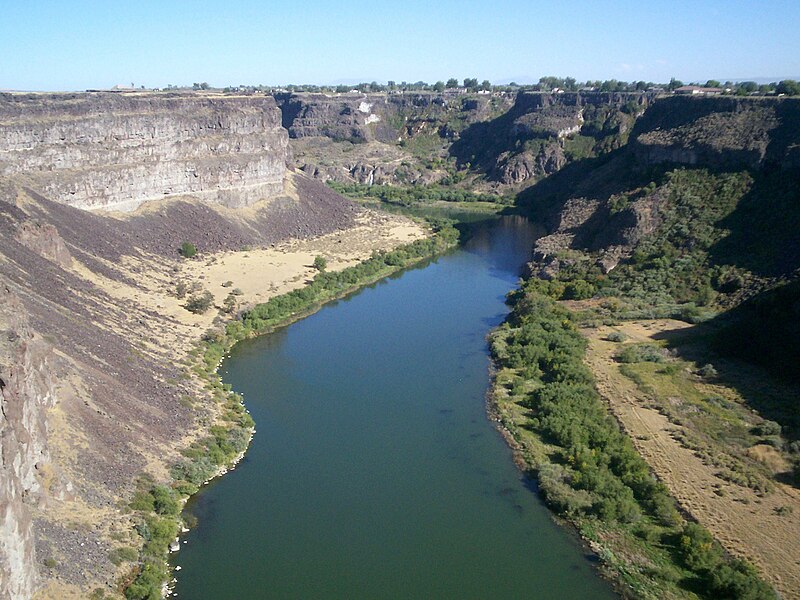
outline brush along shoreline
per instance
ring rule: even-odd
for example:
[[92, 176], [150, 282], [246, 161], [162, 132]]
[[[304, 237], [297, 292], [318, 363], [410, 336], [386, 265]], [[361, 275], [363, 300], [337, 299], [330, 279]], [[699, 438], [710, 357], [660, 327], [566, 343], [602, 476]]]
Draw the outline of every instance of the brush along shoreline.
[[224, 327], [207, 331], [191, 352], [190, 371], [205, 387], [219, 406], [216, 419], [208, 428], [209, 436], [196, 441], [183, 452], [185, 459], [170, 468], [171, 480], [167, 485], [143, 482], [131, 507], [153, 508], [143, 511], [137, 529], [144, 540], [139, 562], [128, 578], [124, 593], [129, 600], [147, 599], [156, 590], [164, 595], [171, 594], [175, 581], [167, 559], [171, 548], [180, 547], [180, 534], [189, 531], [183, 509], [188, 499], [211, 481], [235, 468], [244, 456], [255, 432], [255, 425], [246, 408], [242, 396], [233, 391], [230, 385], [222, 383], [217, 370], [236, 342], [270, 333], [314, 313], [327, 303], [341, 298], [397, 272], [433, 258], [458, 245], [459, 233], [450, 223], [439, 222], [432, 225], [428, 236], [390, 250], [375, 251], [370, 258], [337, 272], [320, 270], [311, 282], [305, 286], [277, 296], [242, 313], [238, 318], [229, 320]]

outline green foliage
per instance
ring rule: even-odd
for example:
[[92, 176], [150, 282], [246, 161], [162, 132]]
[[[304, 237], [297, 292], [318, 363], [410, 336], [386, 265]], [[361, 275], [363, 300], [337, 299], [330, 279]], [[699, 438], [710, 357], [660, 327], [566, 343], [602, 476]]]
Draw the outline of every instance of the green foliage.
[[[540, 292], [540, 283], [529, 279], [520, 291], [510, 296], [513, 309], [508, 321], [493, 335], [491, 349], [495, 361], [500, 367], [513, 370], [518, 379], [513, 388], [530, 413], [527, 424], [554, 452], [538, 463], [539, 486], [545, 501], [556, 511], [584, 523], [586, 519], [594, 519], [623, 528], [650, 544], [672, 544], [672, 549], [689, 571], [702, 596], [710, 598], [774, 598], [774, 594], [747, 563], [727, 559], [708, 531], [695, 524], [678, 529], [682, 520], [666, 487], [653, 477], [646, 462], [636, 451], [629, 437], [622, 432], [597, 393], [592, 375], [582, 361], [586, 343], [571, 321], [571, 314]], [[632, 362], [663, 360], [663, 350], [651, 345], [637, 344], [626, 347]], [[652, 576], [676, 581], [675, 567], [657, 570]], [[677, 538], [677, 542], [664, 541]]]
[[230, 314], [235, 312], [237, 304], [237, 296], [231, 291], [226, 297], [223, 302], [223, 312]]
[[197, 250], [196, 246], [192, 243], [188, 242], [183, 242], [178, 252], [185, 258], [192, 258], [197, 255]]
[[[644, 306], [669, 306], [684, 305], [672, 311], [673, 316], [695, 323], [708, 317], [708, 309], [699, 308], [712, 304], [719, 292], [728, 293], [736, 290], [740, 276], [735, 269], [715, 267], [710, 252], [728, 233], [719, 223], [731, 214], [751, 188], [754, 179], [747, 173], [713, 173], [700, 169], [677, 169], [666, 174], [662, 189], [668, 200], [660, 205], [660, 217], [663, 221], [659, 228], [639, 243], [629, 260], [622, 263], [600, 282], [599, 294], [623, 296]], [[628, 204], [628, 195], [620, 194], [611, 198], [611, 212], [624, 210]]]
[[208, 290], [199, 295], [195, 294], [189, 297], [184, 307], [191, 312], [198, 314], [201, 314], [205, 312], [212, 306], [214, 299], [213, 295]]
[[591, 298], [594, 294], [596, 290], [595, 286], [585, 280], [580, 279], [566, 283], [562, 297], [564, 300], [579, 300]]
[[535, 284], [526, 283], [522, 295], [516, 298], [508, 324], [493, 341], [492, 352], [500, 366], [514, 369], [531, 382], [534, 389], [526, 398], [531, 414], [530, 426], [558, 448], [563, 464], [545, 470], [542, 486], [543, 496], [557, 510], [572, 513], [591, 514], [608, 521], [634, 522], [645, 515], [670, 523], [675, 519], [675, 508], [664, 487], [653, 478], [646, 464], [610, 416], [595, 389], [592, 374], [581, 360], [587, 343], [571, 322], [570, 315], [551, 300], [535, 291]]
[[362, 198], [366, 197], [377, 198], [384, 202], [406, 206], [410, 206], [416, 203], [426, 203], [438, 201], [451, 202], [483, 202], [507, 205], [513, 205], [513, 197], [476, 193], [439, 185], [417, 185], [401, 187], [397, 186], [369, 185], [353, 183], [344, 184], [330, 180], [327, 184], [334, 190], [343, 195], [356, 198]]
[[318, 255], [314, 257], [313, 266], [314, 268], [321, 272], [327, 268], [327, 260], [322, 256]]
[[703, 590], [709, 597], [757, 600], [771, 600], [776, 598], [774, 591], [760, 579], [754, 568], [747, 562], [740, 560], [726, 560], [723, 550], [707, 530], [696, 524], [690, 523], [684, 527], [680, 540], [680, 548], [682, 559], [686, 565], [696, 573]]
[[784, 80], [779, 82], [776, 88], [776, 93], [792, 96], [800, 95], [800, 83], [794, 80]]
[[659, 363], [664, 361], [665, 357], [664, 351], [660, 348], [651, 344], [636, 344], [624, 347], [617, 357], [620, 362], [625, 363], [654, 362]]
[[139, 555], [138, 551], [134, 548], [130, 547], [122, 547], [112, 550], [109, 554], [109, 559], [116, 567], [124, 562], [132, 562], [136, 561]]

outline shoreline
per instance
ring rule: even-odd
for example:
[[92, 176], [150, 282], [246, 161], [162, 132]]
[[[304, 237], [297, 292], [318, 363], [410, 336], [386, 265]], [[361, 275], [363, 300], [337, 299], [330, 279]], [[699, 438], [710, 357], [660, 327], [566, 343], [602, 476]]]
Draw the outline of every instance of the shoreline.
[[[180, 549], [180, 534], [188, 532], [184, 511], [185, 505], [213, 480], [232, 471], [245, 456], [256, 430], [242, 397], [221, 381], [218, 368], [236, 344], [245, 339], [266, 335], [315, 313], [326, 304], [344, 297], [385, 278], [450, 250], [458, 244], [458, 232], [452, 227], [444, 227], [422, 238], [388, 252], [383, 251], [337, 273], [352, 273], [372, 262], [378, 261], [383, 266], [375, 272], [359, 278], [353, 283], [320, 293], [307, 299], [305, 305], [280, 316], [261, 326], [242, 331], [241, 326], [248, 316], [261, 307], [267, 307], [293, 295], [300, 296], [315, 284], [317, 277], [305, 286], [277, 296], [225, 321], [219, 338], [211, 340], [202, 338], [194, 344], [195, 356], [189, 367], [195, 379], [214, 397], [223, 391], [229, 410], [245, 415], [239, 425], [231, 425], [227, 432], [247, 432], [246, 444], [234, 456], [218, 466], [212, 473], [206, 474], [191, 492], [180, 496], [180, 511], [174, 515], [170, 524], [172, 533], [164, 551], [160, 552], [164, 571], [159, 583], [164, 596], [168, 596], [174, 588], [175, 572], [181, 570], [179, 565], [172, 566], [169, 561], [171, 544], [176, 540]], [[124, 590], [127, 598], [139, 598], [136, 585], [148, 571], [144, 563]], [[225, 413], [218, 414], [217, 418], [205, 428], [211, 431], [225, 423]], [[404, 260], [395, 260], [397, 252], [411, 253]], [[170, 484], [174, 488], [182, 482], [175, 479], [173, 464], [173, 478]], [[146, 552], [150, 541], [146, 540], [142, 552]], [[143, 519], [146, 524], [151, 515], [144, 515]]]

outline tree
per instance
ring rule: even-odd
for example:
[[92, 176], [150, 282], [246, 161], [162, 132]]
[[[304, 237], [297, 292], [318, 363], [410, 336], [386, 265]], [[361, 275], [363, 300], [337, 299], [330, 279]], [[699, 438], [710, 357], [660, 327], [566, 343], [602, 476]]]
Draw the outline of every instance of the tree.
[[740, 83], [737, 90], [737, 95], [745, 95], [749, 94], [758, 90], [758, 84], [752, 81], [746, 81]]
[[237, 304], [237, 296], [232, 292], [230, 292], [223, 302], [223, 311], [226, 313], [231, 314], [235, 311]]
[[478, 86], [478, 82], [477, 78], [465, 78], [463, 82], [463, 87], [470, 89], [476, 89]]
[[491, 89], [491, 84], [489, 80], [483, 80], [483, 81], [480, 85], [480, 89], [486, 91], [492, 90]]
[[445, 83], [441, 81], [437, 81], [433, 86], [433, 90], [440, 93], [444, 91], [445, 89]]
[[187, 242], [183, 242], [180, 249], [179, 248], [179, 253], [185, 258], [190, 258], [194, 257], [197, 253], [197, 248], [193, 243]]
[[716, 80], [708, 80], [705, 85], [705, 87], [714, 88], [720, 88], [721, 86], [720, 82]]
[[783, 80], [778, 83], [776, 90], [778, 94], [783, 94], [791, 96], [800, 95], [800, 83], [794, 80]]
[[678, 88], [683, 86], [683, 82], [679, 80], [678, 80], [673, 77], [672, 79], [671, 77], [669, 84], [667, 85], [667, 89], [671, 91], [673, 91]]
[[452, 89], [457, 88], [459, 87], [458, 80], [454, 78], [451, 78], [447, 80], [446, 84], [445, 84], [447, 89]]
[[213, 303], [214, 297], [209, 291], [205, 291], [203, 294], [190, 296], [186, 303], [185, 308], [191, 312], [198, 314], [201, 314], [207, 311]]
[[325, 270], [327, 266], [327, 260], [323, 256], [317, 255], [314, 260], [313, 265], [314, 268], [321, 272]]

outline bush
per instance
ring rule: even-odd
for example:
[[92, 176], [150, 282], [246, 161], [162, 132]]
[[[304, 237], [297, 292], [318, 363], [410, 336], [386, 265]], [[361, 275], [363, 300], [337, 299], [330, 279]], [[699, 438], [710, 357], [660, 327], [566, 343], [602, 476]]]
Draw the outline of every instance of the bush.
[[193, 258], [197, 253], [197, 249], [195, 245], [189, 242], [183, 242], [178, 252], [185, 258]]
[[650, 362], [659, 363], [664, 361], [664, 354], [661, 348], [650, 344], [639, 344], [625, 347], [622, 351], [617, 354], [617, 359], [623, 363], [629, 363]]
[[712, 378], [717, 377], [718, 373], [716, 369], [712, 364], [709, 363], [702, 366], [698, 371], [699, 375], [704, 378]]
[[756, 435], [768, 437], [769, 436], [781, 436], [782, 428], [780, 424], [774, 421], [769, 420], [765, 420], [751, 429], [752, 433]]
[[118, 566], [124, 562], [133, 562], [137, 560], [139, 554], [135, 548], [129, 547], [122, 547], [112, 550], [109, 554], [109, 559], [114, 565]]
[[610, 333], [606, 336], [606, 340], [613, 342], [623, 342], [628, 338], [623, 332], [615, 331]]
[[213, 295], [208, 291], [206, 291], [202, 294], [198, 295], [194, 294], [190, 296], [185, 305], [185, 308], [191, 312], [198, 314], [204, 313], [212, 306], [214, 299]]
[[581, 300], [591, 298], [594, 294], [596, 290], [595, 286], [584, 280], [579, 279], [566, 284], [563, 294], [563, 299], [568, 300]]
[[313, 267], [319, 271], [324, 271], [327, 266], [327, 260], [323, 256], [317, 255], [314, 259], [313, 263]]

